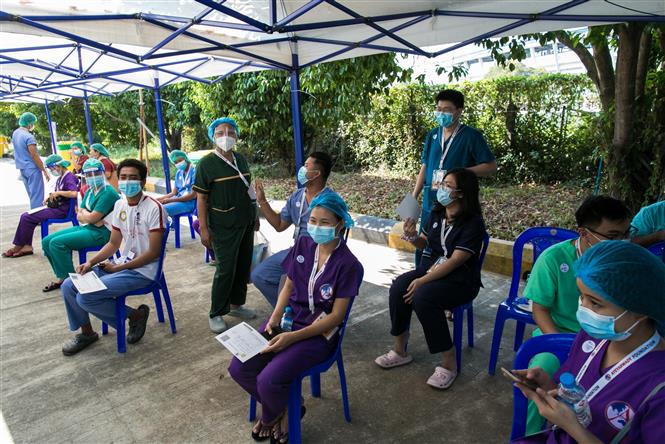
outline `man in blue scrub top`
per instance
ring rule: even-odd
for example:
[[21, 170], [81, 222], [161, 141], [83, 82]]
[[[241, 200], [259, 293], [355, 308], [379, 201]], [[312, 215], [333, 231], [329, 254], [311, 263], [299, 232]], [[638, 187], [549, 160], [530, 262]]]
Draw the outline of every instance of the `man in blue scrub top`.
[[35, 138], [31, 133], [37, 120], [36, 116], [32, 113], [26, 112], [21, 115], [19, 119], [19, 127], [13, 132], [12, 139], [12, 144], [14, 148], [15, 167], [19, 170], [30, 200], [30, 208], [33, 209], [44, 205], [44, 184], [42, 178], [42, 174], [48, 182], [50, 177], [37, 151], [37, 143]]
[[426, 223], [433, 205], [436, 201], [436, 193], [446, 171], [456, 168], [466, 168], [472, 171], [479, 177], [495, 175], [497, 168], [496, 160], [483, 136], [477, 129], [461, 123], [460, 118], [464, 108], [464, 96], [461, 92], [454, 90], [443, 90], [436, 96], [436, 108], [435, 115], [438, 126], [430, 131], [426, 136], [421, 159], [422, 165], [412, 194], [416, 199], [423, 190], [423, 208], [421, 216], [421, 227]]
[[[261, 213], [272, 226], [279, 232], [286, 230], [291, 224], [295, 225], [294, 240], [301, 236], [310, 237], [306, 227], [310, 216], [309, 204], [317, 195], [333, 191], [325, 185], [333, 165], [329, 155], [324, 152], [312, 152], [298, 172], [298, 182], [302, 186], [289, 196], [285, 206], [280, 213], [274, 211], [266, 199], [263, 187], [260, 181], [256, 181], [256, 193]], [[251, 274], [251, 281], [274, 308], [277, 301], [280, 278], [286, 273], [281, 264], [288, 254], [289, 248], [273, 254], [254, 269]]]

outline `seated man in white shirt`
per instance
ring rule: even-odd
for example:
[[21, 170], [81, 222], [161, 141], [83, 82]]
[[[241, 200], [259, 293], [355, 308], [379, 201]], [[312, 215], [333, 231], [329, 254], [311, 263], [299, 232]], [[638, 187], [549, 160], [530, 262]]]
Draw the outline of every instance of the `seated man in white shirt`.
[[[109, 242], [95, 255], [85, 263], [77, 267], [77, 273], [84, 274], [93, 271], [108, 289], [89, 293], [80, 293], [69, 278], [65, 280], [61, 288], [71, 331], [81, 329], [81, 333], [76, 335], [64, 344], [62, 350], [65, 355], [73, 355], [99, 339], [98, 335], [91, 326], [89, 314], [92, 314], [112, 327], [116, 327], [115, 306], [117, 297], [130, 291], [150, 285], [155, 280], [166, 225], [167, 215], [161, 204], [142, 192], [147, 176], [147, 168], [143, 163], [135, 159], [126, 159], [118, 165], [119, 189], [127, 198], [117, 200], [111, 215], [112, 230]], [[139, 341], [144, 335], [150, 308], [146, 305], [140, 305], [137, 309], [125, 307], [129, 323], [127, 343], [133, 344]], [[107, 261], [123, 244], [121, 259], [114, 262]]]

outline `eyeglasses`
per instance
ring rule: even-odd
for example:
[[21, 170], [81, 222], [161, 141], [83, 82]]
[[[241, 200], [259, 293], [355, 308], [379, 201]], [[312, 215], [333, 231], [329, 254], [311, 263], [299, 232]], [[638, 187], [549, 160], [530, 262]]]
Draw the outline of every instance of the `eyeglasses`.
[[602, 237], [608, 240], [619, 240], [626, 239], [628, 238], [630, 233], [630, 229], [629, 229], [622, 233], [614, 234], [604, 234], [587, 227], [583, 227], [587, 230], [592, 233]]

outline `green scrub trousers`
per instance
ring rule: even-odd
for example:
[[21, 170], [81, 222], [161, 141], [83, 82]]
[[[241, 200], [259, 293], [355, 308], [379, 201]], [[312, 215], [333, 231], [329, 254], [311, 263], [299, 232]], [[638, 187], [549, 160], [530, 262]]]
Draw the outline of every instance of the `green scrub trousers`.
[[104, 246], [109, 240], [110, 236], [110, 232], [105, 226], [97, 227], [91, 224], [83, 226], [75, 226], [54, 233], [49, 235], [42, 240], [42, 248], [44, 253], [48, 259], [55, 274], [58, 279], [64, 279], [69, 277], [69, 273], [74, 273], [75, 269], [72, 262], [72, 251], [87, 248]]

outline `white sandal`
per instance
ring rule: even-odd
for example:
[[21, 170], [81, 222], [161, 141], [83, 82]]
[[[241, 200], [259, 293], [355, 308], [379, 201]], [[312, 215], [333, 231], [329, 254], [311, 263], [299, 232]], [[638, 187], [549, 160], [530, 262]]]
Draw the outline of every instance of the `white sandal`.
[[435, 388], [443, 390], [448, 389], [453, 383], [457, 376], [457, 371], [452, 371], [437, 365], [434, 372], [427, 381], [427, 384]]
[[381, 367], [387, 369], [396, 367], [408, 364], [413, 361], [412, 355], [402, 356], [393, 350], [390, 350], [389, 352], [380, 356], [375, 359], [375, 363]]

